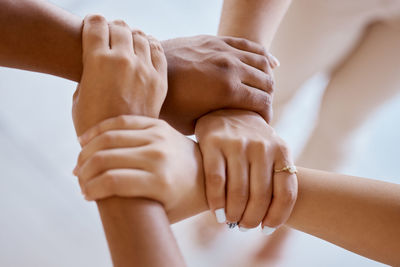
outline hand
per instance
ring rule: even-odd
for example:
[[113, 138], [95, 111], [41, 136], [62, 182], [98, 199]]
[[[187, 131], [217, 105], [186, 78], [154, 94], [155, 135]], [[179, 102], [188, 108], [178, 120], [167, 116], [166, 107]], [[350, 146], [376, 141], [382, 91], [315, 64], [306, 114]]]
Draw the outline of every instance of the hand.
[[223, 108], [230, 108], [250, 110], [261, 114], [268, 123], [272, 115], [272, 96], [274, 85], [271, 67], [277, 66], [276, 59], [266, 52], [262, 46], [244, 39], [229, 37], [217, 37], [204, 35], [187, 38], [178, 38], [162, 42], [168, 63], [168, 76], [169, 90], [164, 104], [161, 111], [161, 118], [165, 119], [175, 128], [185, 134], [193, 134], [195, 121], [206, 113]]
[[265, 233], [269, 233], [287, 221], [294, 206], [297, 195], [297, 180], [296, 175], [286, 172], [274, 173], [274, 169], [280, 169], [293, 163], [286, 145], [276, 134], [272, 128], [257, 114], [248, 111], [232, 110], [221, 110], [209, 114], [199, 119], [197, 123], [195, 132], [203, 158], [207, 199], [210, 209], [216, 212], [217, 220], [221, 222], [239, 223], [240, 229], [244, 231], [262, 224]]
[[76, 130], [79, 135], [92, 126], [105, 119], [123, 114], [134, 114], [158, 117], [163, 102], [167, 92], [167, 65], [163, 50], [159, 42], [153, 38], [147, 36], [139, 31], [132, 32], [128, 26], [122, 21], [115, 21], [109, 24], [104, 18], [98, 15], [94, 15], [85, 17], [82, 36], [83, 48], [83, 72], [81, 80], [74, 95], [73, 106], [73, 117]]
[[195, 214], [206, 206], [204, 193], [201, 155], [196, 143], [179, 133], [164, 121], [140, 116], [121, 116], [106, 120], [93, 127], [80, 137], [83, 148], [79, 156], [75, 173], [78, 175], [82, 190], [88, 200], [98, 200], [113, 196], [126, 197], [144, 197], [158, 201], [163, 204], [171, 223]]

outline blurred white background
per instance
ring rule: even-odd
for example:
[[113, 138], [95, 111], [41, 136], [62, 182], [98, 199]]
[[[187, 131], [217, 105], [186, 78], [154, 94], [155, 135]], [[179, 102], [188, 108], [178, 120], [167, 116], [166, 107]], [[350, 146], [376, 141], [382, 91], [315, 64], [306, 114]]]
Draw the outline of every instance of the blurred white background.
[[[0, 73], [0, 220], [0, 266], [9, 267], [29, 266], [51, 267], [111, 266], [110, 260], [96, 206], [83, 200], [75, 177], [71, 174], [79, 149], [70, 115], [72, 95], [76, 84], [66, 80], [45, 75], [1, 68]], [[105, 1], [53, 0], [56, 4], [82, 17], [88, 13], [102, 13], [109, 19], [123, 18], [132, 26], [138, 27], [160, 39], [201, 34], [216, 34], [222, 0], [186, 1], [182, 0], [168, 1], [157, 0], [137, 1]], [[355, 141], [347, 164], [342, 172], [354, 175], [377, 178], [397, 183], [399, 158], [398, 154], [400, 130], [397, 117], [400, 113], [400, 98], [396, 97], [381, 110], [354, 136]], [[256, 231], [241, 233], [236, 230], [223, 233], [208, 248], [200, 248], [191, 240], [196, 229], [191, 219], [174, 226], [178, 240], [189, 266], [233, 266], [264, 237]], [[283, 266], [380, 266], [381, 264], [368, 260], [330, 244], [301, 233], [296, 233]], [[278, 129], [297, 153], [303, 145], [313, 119], [314, 110], [324, 82], [323, 77], [317, 77], [307, 84], [295, 100], [297, 105], [289, 109]]]

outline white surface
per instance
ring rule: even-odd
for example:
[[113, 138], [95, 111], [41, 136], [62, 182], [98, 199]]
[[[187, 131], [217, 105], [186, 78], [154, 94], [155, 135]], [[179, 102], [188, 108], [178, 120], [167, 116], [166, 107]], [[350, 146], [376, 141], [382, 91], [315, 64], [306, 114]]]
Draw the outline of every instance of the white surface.
[[[105, 240], [95, 205], [86, 203], [81, 196], [76, 180], [71, 174], [79, 149], [70, 117], [71, 99], [75, 84], [66, 80], [39, 74], [0, 68], [0, 211], [0, 266], [8, 267], [33, 266], [47, 267], [54, 266], [67, 267], [99, 266], [111, 266]], [[215, 33], [222, 1], [164, 1], [160, 0], [134, 1], [93, 1], [59, 0], [54, 2], [80, 16], [90, 13], [100, 12], [110, 19], [121, 18], [160, 39], [204, 33]], [[346, 168], [346, 173], [370, 177], [380, 177], [391, 182], [400, 182], [389, 178], [399, 176], [397, 171], [400, 128], [397, 123], [400, 109], [400, 99], [396, 98], [376, 115], [360, 132], [355, 152]], [[223, 266], [227, 259], [232, 260], [253, 247], [262, 236], [254, 231], [243, 233], [236, 231], [227, 232], [206, 250], [197, 249], [190, 237], [194, 229], [190, 220], [174, 226], [177, 237], [190, 266]], [[283, 266], [381, 266], [376, 263], [304, 234], [297, 233], [287, 254], [287, 261]], [[311, 86], [302, 97], [301, 105], [290, 111], [290, 122], [296, 121], [291, 130], [283, 123], [281, 131], [291, 145], [299, 150], [305, 137], [307, 121], [298, 114], [312, 113], [312, 104], [318, 94], [318, 86]]]

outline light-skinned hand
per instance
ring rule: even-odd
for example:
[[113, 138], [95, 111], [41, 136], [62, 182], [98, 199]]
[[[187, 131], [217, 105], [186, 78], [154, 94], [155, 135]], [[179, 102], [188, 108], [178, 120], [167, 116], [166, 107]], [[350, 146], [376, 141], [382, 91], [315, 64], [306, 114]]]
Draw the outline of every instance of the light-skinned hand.
[[286, 222], [294, 206], [297, 195], [297, 175], [286, 172], [275, 173], [274, 170], [293, 165], [293, 162], [286, 144], [264, 120], [259, 115], [249, 111], [233, 110], [221, 110], [206, 115], [198, 120], [195, 132], [203, 158], [207, 199], [210, 209], [215, 212], [219, 222], [238, 223], [242, 231], [257, 227], [261, 222], [264, 232], [269, 233]]

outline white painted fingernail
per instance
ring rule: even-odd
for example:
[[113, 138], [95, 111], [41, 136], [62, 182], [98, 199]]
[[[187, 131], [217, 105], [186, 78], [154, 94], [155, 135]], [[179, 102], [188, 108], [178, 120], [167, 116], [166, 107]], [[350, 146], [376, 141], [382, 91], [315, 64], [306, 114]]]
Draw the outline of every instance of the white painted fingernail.
[[264, 226], [262, 230], [262, 232], [266, 235], [271, 235], [276, 229], [277, 228], [267, 227], [269, 226]]
[[244, 232], [246, 232], [251, 229], [248, 228], [242, 227], [239, 227], [239, 231]]
[[223, 208], [215, 210], [215, 215], [218, 223], [225, 223], [226, 219], [225, 213], [225, 209]]
[[272, 61], [271, 64], [272, 64], [272, 68], [278, 67], [280, 66], [280, 62], [279, 61], [276, 57], [271, 54], [270, 53], [270, 57]]

